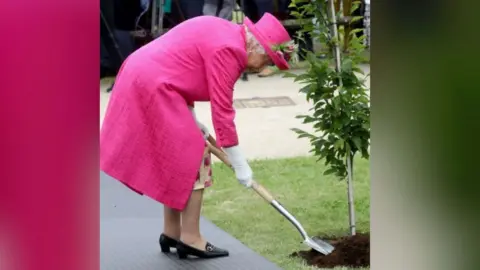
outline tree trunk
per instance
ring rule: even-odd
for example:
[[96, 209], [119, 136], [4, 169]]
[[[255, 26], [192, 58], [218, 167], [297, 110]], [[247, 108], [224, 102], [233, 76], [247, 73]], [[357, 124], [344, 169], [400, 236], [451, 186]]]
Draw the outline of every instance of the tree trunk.
[[[333, 37], [333, 38], [337, 40], [335, 43], [334, 47], [332, 48], [335, 59], [337, 73], [341, 71], [341, 56], [339, 40], [338, 29], [335, 11], [335, 4], [334, 0], [329, 0], [329, 7], [328, 9], [330, 12], [329, 16], [331, 21], [331, 29]], [[341, 78], [339, 83], [340, 87], [342, 85]]]
[[[348, 52], [348, 50], [350, 39], [350, 34], [353, 29], [352, 25], [350, 24], [346, 24], [344, 30], [344, 43], [343, 50], [344, 52]], [[343, 15], [344, 17], [348, 17], [351, 16], [352, 11], [351, 13], [352, 5], [353, 5], [352, 0], [343, 0]]]
[[[352, 15], [353, 0], [335, 0], [335, 12], [338, 13], [345, 18], [350, 18]], [[344, 52], [348, 52], [348, 50], [350, 39], [350, 34], [354, 28], [352, 26], [350, 23], [345, 23], [344, 26], [343, 44], [342, 51]]]
[[353, 178], [353, 155], [349, 151], [346, 158], [347, 164], [347, 169], [348, 177], [347, 181], [348, 191], [348, 200], [349, 214], [350, 234], [355, 236], [356, 232], [355, 209], [354, 205], [354, 201]]

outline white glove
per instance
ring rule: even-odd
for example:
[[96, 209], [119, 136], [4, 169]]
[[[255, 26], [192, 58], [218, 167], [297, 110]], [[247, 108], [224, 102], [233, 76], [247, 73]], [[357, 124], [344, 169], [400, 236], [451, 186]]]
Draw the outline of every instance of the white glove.
[[234, 147], [224, 148], [224, 149], [233, 168], [235, 172], [237, 180], [243, 185], [248, 188], [252, 186], [253, 173], [246, 159], [241, 152], [240, 148], [237, 146], [232, 146]]
[[196, 114], [194, 108], [190, 106], [188, 106], [188, 107], [192, 114], [197, 125], [203, 133], [205, 141], [207, 138], [208, 140], [209, 135], [209, 131], [207, 127], [203, 124], [197, 120]]

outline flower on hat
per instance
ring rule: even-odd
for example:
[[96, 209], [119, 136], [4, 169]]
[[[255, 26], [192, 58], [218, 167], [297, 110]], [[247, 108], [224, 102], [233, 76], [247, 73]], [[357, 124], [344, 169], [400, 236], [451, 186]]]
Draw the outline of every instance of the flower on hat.
[[293, 40], [290, 41], [272, 46], [272, 50], [288, 62], [291, 61], [297, 61], [298, 48], [298, 44], [295, 44]]

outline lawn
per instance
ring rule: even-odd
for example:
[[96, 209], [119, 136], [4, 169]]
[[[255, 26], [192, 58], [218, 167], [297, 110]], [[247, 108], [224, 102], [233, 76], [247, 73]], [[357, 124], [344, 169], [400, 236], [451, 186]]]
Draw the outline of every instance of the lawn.
[[[203, 215], [223, 229], [257, 252], [286, 270], [296, 270], [317, 269], [306, 266], [301, 260], [288, 257], [292, 252], [307, 248], [300, 244], [302, 239], [296, 229], [274, 209], [266, 203], [252, 190], [248, 190], [238, 184], [231, 170], [222, 164], [214, 163], [213, 171], [215, 184], [205, 194]], [[348, 235], [348, 213], [346, 187], [346, 181], [340, 181], [333, 177], [323, 175], [324, 167], [321, 162], [317, 163], [313, 157], [298, 157], [298, 158], [264, 160], [252, 161], [250, 164], [254, 172], [255, 179], [273, 193], [279, 202], [283, 204], [302, 224], [310, 235]], [[368, 161], [357, 159], [355, 163], [355, 174], [354, 185], [356, 205], [357, 231], [362, 232], [369, 232], [370, 173]]]

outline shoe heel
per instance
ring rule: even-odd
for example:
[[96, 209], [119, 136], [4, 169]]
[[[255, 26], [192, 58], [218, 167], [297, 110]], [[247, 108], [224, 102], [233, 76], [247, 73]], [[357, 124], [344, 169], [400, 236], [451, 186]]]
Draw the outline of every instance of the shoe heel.
[[166, 243], [160, 243], [160, 245], [162, 253], [170, 253], [170, 246]]
[[187, 253], [182, 250], [177, 249], [177, 254], [180, 260], [181, 259], [187, 259], [188, 255]]

